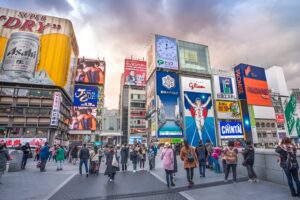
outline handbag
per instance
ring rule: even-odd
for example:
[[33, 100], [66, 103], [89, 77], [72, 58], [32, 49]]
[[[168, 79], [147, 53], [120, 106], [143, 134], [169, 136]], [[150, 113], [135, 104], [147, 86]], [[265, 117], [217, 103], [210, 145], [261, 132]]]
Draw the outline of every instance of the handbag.
[[117, 167], [118, 169], [119, 165], [119, 164], [117, 160], [115, 155], [114, 154], [112, 162], [112, 166]]

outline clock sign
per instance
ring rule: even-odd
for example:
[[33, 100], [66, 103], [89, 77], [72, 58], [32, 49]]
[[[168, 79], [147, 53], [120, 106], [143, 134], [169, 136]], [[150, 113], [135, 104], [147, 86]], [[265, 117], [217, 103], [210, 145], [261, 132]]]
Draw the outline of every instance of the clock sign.
[[176, 71], [178, 68], [178, 61], [177, 48], [176, 39], [158, 35], [156, 35], [156, 64], [157, 68], [175, 69]]

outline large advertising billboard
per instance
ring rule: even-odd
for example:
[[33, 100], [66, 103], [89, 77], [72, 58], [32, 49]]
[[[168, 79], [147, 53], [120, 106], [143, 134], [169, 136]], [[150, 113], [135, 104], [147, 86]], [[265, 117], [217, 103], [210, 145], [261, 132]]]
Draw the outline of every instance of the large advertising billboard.
[[179, 78], [178, 74], [168, 72], [156, 71], [157, 89], [157, 109], [158, 129], [157, 138], [178, 138], [183, 137], [181, 108], [180, 97], [180, 89]]
[[186, 77], [181, 77], [183, 96], [185, 120], [186, 137], [189, 143], [193, 146], [197, 146], [200, 139], [205, 142], [209, 140], [212, 144], [216, 145], [216, 141], [214, 119], [214, 114], [212, 100], [212, 96], [211, 81], [207, 79], [196, 78]]
[[210, 73], [211, 70], [210, 67], [209, 55], [207, 46], [193, 43], [178, 40], [179, 63], [180, 65], [180, 70], [196, 72], [205, 73]]
[[74, 88], [74, 74], [76, 66], [76, 61], [79, 51], [75, 35], [72, 24], [69, 20], [40, 14], [25, 12], [4, 8], [0, 8], [0, 59], [1, 63], [0, 68], [0, 82], [12, 82], [29, 84], [48, 85], [54, 85], [64, 89], [68, 96], [72, 99]]
[[156, 67], [158, 68], [162, 68], [169, 69], [178, 70], [178, 64], [177, 45], [176, 40], [175, 38], [165, 37], [167, 36], [156, 35], [155, 38], [155, 43], [156, 57], [155, 55], [156, 61]]
[[217, 115], [218, 119], [240, 119], [240, 108], [238, 102], [228, 101], [218, 101], [220, 100], [216, 101], [216, 105]]
[[142, 86], [144, 87], [146, 84], [146, 62], [144, 61], [137, 60], [125, 59], [124, 75], [124, 79], [125, 85]]
[[89, 130], [93, 131], [96, 130], [97, 123], [96, 120], [96, 108], [82, 107], [72, 107], [71, 110], [72, 117], [71, 122], [70, 129], [75, 130]]
[[296, 121], [294, 115], [294, 113], [296, 109], [296, 99], [294, 95], [291, 95], [291, 96], [285, 108], [284, 114], [285, 114], [286, 123], [287, 125], [288, 132], [290, 135], [295, 125]]
[[156, 78], [156, 73], [154, 73], [149, 79], [147, 83], [146, 89], [147, 97], [147, 114], [151, 114], [156, 108], [156, 86], [155, 82]]
[[215, 99], [226, 100], [237, 100], [237, 95], [234, 78], [233, 77], [229, 77], [223, 76], [215, 75], [213, 76], [214, 90], [214, 95]]
[[78, 60], [78, 64], [76, 72], [75, 82], [78, 83], [95, 84], [100, 85], [104, 85], [105, 79], [105, 69], [106, 65], [105, 61], [98, 60], [92, 59], [81, 58], [79, 59]]
[[233, 138], [244, 138], [243, 127], [241, 122], [229, 122], [221, 121], [219, 122], [220, 138], [224, 139]]
[[78, 85], [75, 85], [74, 95], [73, 106], [86, 107], [97, 107], [98, 97], [98, 87], [96, 86]]
[[239, 99], [246, 100], [248, 104], [252, 105], [267, 106], [272, 106], [272, 104], [267, 82], [266, 80], [265, 69], [260, 67], [253, 66], [244, 64], [240, 64], [234, 68], [235, 72], [237, 88], [238, 91]]

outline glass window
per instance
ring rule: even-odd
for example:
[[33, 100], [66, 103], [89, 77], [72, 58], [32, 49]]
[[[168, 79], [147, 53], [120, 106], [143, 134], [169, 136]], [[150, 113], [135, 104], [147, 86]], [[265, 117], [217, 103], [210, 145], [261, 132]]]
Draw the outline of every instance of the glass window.
[[273, 137], [276, 138], [277, 136], [277, 134], [275, 133], [273, 133]]
[[23, 108], [14, 108], [14, 115], [24, 115]]
[[24, 132], [24, 135], [22, 136], [27, 137], [34, 137], [36, 134], [36, 128], [26, 128]]
[[48, 133], [48, 130], [46, 129], [37, 129], [36, 137], [41, 138], [43, 138], [47, 137]]
[[2, 115], [6, 116], [11, 114], [12, 113], [12, 109], [9, 107], [0, 107], [0, 115]]
[[18, 92], [18, 96], [29, 96], [29, 90], [27, 89], [19, 89]]
[[256, 127], [260, 127], [260, 123], [257, 122], [256, 125]]
[[2, 87], [1, 94], [11, 96], [15, 95], [14, 94], [14, 88], [3, 88]]
[[266, 138], [267, 136], [267, 134], [265, 133], [263, 133], [263, 138]]
[[27, 115], [32, 115], [30, 116], [34, 115], [32, 116], [38, 116], [39, 114], [39, 108], [28, 108], [27, 111]]
[[261, 127], [265, 128], [263, 127], [265, 127], [265, 123], [263, 121], [261, 124]]
[[261, 139], [261, 133], [257, 133], [259, 139], [260, 137]]
[[22, 136], [23, 130], [22, 132], [22, 128], [14, 128], [10, 130], [9, 136], [13, 138], [17, 138]]
[[266, 127], [270, 128], [268, 127], [270, 127], [270, 123], [266, 123]]
[[42, 91], [41, 90], [31, 89], [29, 93], [29, 96], [40, 97], [42, 96]]
[[275, 123], [271, 123], [271, 127], [274, 128], [275, 127]]
[[40, 111], [40, 115], [46, 116], [51, 114], [51, 108], [41, 108]]
[[7, 134], [7, 130], [9, 129], [4, 128], [0, 128], [0, 138], [2, 138], [6, 137]]

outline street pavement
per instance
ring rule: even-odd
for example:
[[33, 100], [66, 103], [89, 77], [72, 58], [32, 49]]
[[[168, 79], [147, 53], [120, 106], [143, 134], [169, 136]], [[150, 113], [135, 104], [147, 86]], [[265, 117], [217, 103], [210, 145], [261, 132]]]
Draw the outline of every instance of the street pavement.
[[6, 173], [1, 179], [0, 190], [0, 199], [24, 200], [35, 199], [67, 200], [72, 199], [100, 199], [151, 200], [165, 200], [170, 199], [187, 200], [195, 200], [200, 198], [207, 200], [214, 199], [231, 200], [237, 197], [241, 197], [244, 199], [291, 199], [288, 187], [264, 181], [254, 184], [248, 183], [246, 177], [238, 176], [238, 184], [232, 184], [232, 182], [224, 183], [224, 174], [216, 174], [208, 169], [206, 178], [200, 178], [198, 170], [196, 168], [194, 178], [195, 186], [191, 189], [187, 188], [186, 176], [181, 162], [178, 158], [178, 172], [175, 177], [176, 188], [166, 188], [165, 174], [162, 168], [162, 163], [157, 157], [156, 164], [156, 169], [152, 171], [148, 171], [148, 162], [144, 170], [139, 169], [136, 173], [132, 173], [132, 165], [129, 161], [129, 172], [118, 172], [114, 182], [109, 182], [108, 177], [103, 175], [105, 168], [104, 162], [102, 162], [99, 176], [91, 175], [87, 178], [84, 176], [78, 176], [78, 165], [73, 165], [65, 162], [63, 171], [56, 172], [55, 162], [47, 162], [47, 172], [41, 173], [35, 166], [35, 162], [29, 160], [27, 169], [19, 172]]

